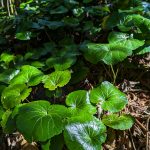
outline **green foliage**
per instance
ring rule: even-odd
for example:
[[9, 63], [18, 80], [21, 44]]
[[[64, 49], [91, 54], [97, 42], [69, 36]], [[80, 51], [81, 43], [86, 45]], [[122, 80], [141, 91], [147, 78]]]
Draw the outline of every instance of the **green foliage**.
[[32, 89], [31, 88], [27, 88], [27, 86], [23, 84], [17, 84], [15, 85], [11, 85], [5, 88], [2, 93], [1, 100], [2, 103], [4, 108], [7, 109], [15, 107], [16, 105], [21, 103], [21, 101], [25, 100], [29, 95]]
[[33, 86], [37, 85], [41, 82], [43, 75], [43, 73], [41, 71], [34, 67], [33, 66], [25, 65], [26, 66], [22, 66], [20, 71], [10, 82], [10, 84], [27, 84], [29, 86]]
[[107, 116], [105, 116], [103, 117], [102, 122], [106, 125], [114, 129], [125, 130], [131, 128], [134, 122], [134, 118], [132, 116], [125, 114], [124, 114], [120, 116], [119, 116], [116, 114], [111, 114]]
[[52, 73], [49, 75], [45, 75], [43, 78], [44, 87], [49, 89], [50, 90], [55, 90], [56, 88], [65, 86], [69, 81], [71, 77], [71, 75], [70, 71], [66, 70], [67, 71], [56, 71]]
[[105, 110], [107, 110], [111, 112], [117, 112], [123, 109], [124, 107], [127, 103], [127, 99], [125, 94], [120, 91], [114, 86], [110, 83], [106, 81], [104, 82], [98, 87], [94, 89], [90, 92], [90, 99], [92, 103], [100, 103], [102, 108]]
[[46, 101], [35, 101], [37, 102], [32, 102], [24, 105], [20, 108], [18, 117], [17, 117], [16, 121], [18, 130], [30, 141], [35, 141], [33, 140], [40, 141], [45, 141], [56, 135], [61, 133], [66, 123], [66, 119], [69, 115], [68, 111], [66, 110], [68, 109], [63, 106], [59, 105], [50, 105], [50, 103]]
[[94, 149], [96, 150], [101, 149], [101, 144], [104, 143], [104, 142], [106, 138], [106, 128], [103, 124], [103, 123], [98, 120], [99, 119], [92, 118], [94, 119], [89, 122], [82, 123], [80, 122], [73, 122], [66, 126], [64, 133], [65, 140], [67, 145], [69, 149], [70, 150], [76, 149], [81, 150]]
[[[112, 75], [110, 72], [110, 66], [116, 68], [112, 72], [116, 80], [120, 82], [117, 78], [117, 68], [121, 69], [120, 62], [124, 68], [126, 61], [134, 55], [141, 55], [150, 52], [150, 39], [149, 35], [150, 29], [150, 3], [139, 0], [115, 0], [111, 1], [83, 0], [40, 0], [36, 1], [32, 0], [26, 0], [18, 5], [16, 11], [16, 15], [6, 16], [7, 12], [3, 10], [0, 14], [0, 92], [1, 99], [0, 106], [0, 119], [2, 128], [5, 133], [11, 133], [18, 130], [29, 142], [35, 141], [40, 143], [43, 150], [54, 149], [62, 150], [64, 146], [71, 150], [79, 149], [80, 150], [98, 150], [102, 149], [102, 144], [105, 143], [107, 132], [106, 126], [118, 130], [125, 130], [132, 127], [134, 120], [132, 116], [125, 114], [119, 116], [120, 112], [128, 103], [126, 95], [110, 82], [112, 81]], [[104, 69], [108, 73], [103, 76], [101, 69]]]

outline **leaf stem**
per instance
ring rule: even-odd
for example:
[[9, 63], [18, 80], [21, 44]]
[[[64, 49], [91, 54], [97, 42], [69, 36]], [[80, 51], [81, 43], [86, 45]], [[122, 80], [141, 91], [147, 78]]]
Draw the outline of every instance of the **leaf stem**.
[[114, 65], [110, 65], [113, 75], [113, 84], [116, 84], [116, 80], [118, 72], [118, 67], [116, 73], [115, 73], [113, 66]]

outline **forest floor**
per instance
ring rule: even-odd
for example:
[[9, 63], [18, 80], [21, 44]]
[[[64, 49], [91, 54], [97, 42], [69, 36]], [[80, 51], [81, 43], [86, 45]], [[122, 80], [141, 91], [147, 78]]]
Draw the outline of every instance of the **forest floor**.
[[[126, 79], [121, 83], [117, 85], [123, 92], [125, 92], [128, 98], [128, 104], [124, 110], [122, 111], [128, 114], [130, 114], [135, 117], [135, 123], [131, 129], [129, 130], [124, 131], [120, 131], [109, 129], [108, 128], [109, 131], [107, 137], [107, 142], [103, 145], [103, 149], [106, 150], [150, 150], [150, 77], [150, 54], [149, 54], [144, 58], [138, 59], [138, 64], [143, 65], [147, 68], [145, 72], [138, 73], [138, 71], [134, 71], [128, 70], [132, 74], [138, 74], [138, 78], [138, 79], [130, 81], [126, 80]], [[0, 150], [39, 150], [38, 145], [35, 143], [31, 143], [31, 144], [26, 141], [20, 133], [13, 133], [15, 134], [8, 135], [4, 135], [0, 140]], [[133, 61], [136, 61], [136, 57], [135, 60]]]

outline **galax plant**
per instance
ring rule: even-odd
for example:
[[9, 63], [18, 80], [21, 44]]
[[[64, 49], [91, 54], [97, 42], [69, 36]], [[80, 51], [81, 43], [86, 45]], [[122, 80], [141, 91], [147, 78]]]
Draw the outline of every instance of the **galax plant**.
[[[118, 89], [115, 85], [117, 78], [117, 74], [114, 67], [118, 66], [134, 55], [139, 55], [150, 52], [150, 36], [148, 36], [150, 32], [150, 5], [147, 1], [133, 0], [111, 0], [107, 1], [89, 0], [37, 0], [28, 0], [28, 1], [20, 3], [19, 7], [16, 7], [17, 15], [12, 15], [8, 16], [5, 8], [1, 8], [0, 17], [0, 48], [1, 52], [0, 59], [0, 93], [1, 97], [0, 108], [0, 114], [1, 126], [4, 133], [12, 133], [18, 131], [24, 136], [27, 141], [31, 142], [33, 141], [38, 142], [43, 150], [62, 150], [65, 144], [69, 150], [100, 150], [107, 137], [107, 128], [112, 128], [118, 130], [125, 130], [131, 128], [134, 122], [134, 118], [129, 114], [125, 114], [121, 112], [128, 102], [125, 94]], [[99, 75], [94, 76], [94, 71], [98, 72], [103, 65], [106, 69], [112, 68], [112, 77], [108, 83], [105, 78], [101, 79]], [[91, 85], [88, 89], [81, 85], [86, 79], [93, 83], [94, 89]], [[89, 77], [95, 76], [93, 80]]]

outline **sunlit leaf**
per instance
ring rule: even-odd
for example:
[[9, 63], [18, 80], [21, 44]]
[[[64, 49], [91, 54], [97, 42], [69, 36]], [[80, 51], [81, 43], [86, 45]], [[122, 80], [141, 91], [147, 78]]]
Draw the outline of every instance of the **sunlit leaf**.
[[33, 86], [37, 85], [41, 82], [43, 75], [43, 74], [40, 70], [35, 67], [27, 65], [25, 65], [21, 67], [21, 71], [10, 81], [10, 84], [27, 84], [29, 86]]
[[8, 109], [11, 108], [15, 107], [17, 104], [21, 103], [21, 101], [25, 100], [29, 95], [32, 89], [31, 88], [27, 88], [27, 86], [23, 84], [17, 84], [15, 85], [11, 85], [5, 88], [2, 93], [1, 100], [2, 103], [4, 108]]
[[134, 118], [132, 116], [125, 114], [124, 114], [120, 116], [117, 114], [111, 114], [107, 116], [105, 116], [103, 117], [102, 122], [106, 125], [114, 129], [123, 130], [125, 130], [131, 128], [134, 123]]
[[71, 93], [68, 95], [67, 96], [66, 101], [66, 105], [69, 106], [69, 111], [70, 109], [72, 113], [77, 115], [77, 114], [79, 115], [81, 113], [86, 113], [90, 115], [91, 114], [95, 114], [96, 112], [95, 106], [94, 108], [90, 103], [89, 96], [89, 95], [87, 91], [81, 90], [77, 90], [79, 91], [75, 91]]
[[45, 75], [43, 78], [44, 87], [49, 89], [50, 90], [54, 90], [58, 87], [62, 87], [66, 85], [70, 80], [71, 79], [71, 75], [70, 71], [66, 70], [67, 71], [56, 71], [48, 75]]
[[90, 99], [92, 103], [100, 103], [100, 104], [102, 108], [103, 109], [107, 111], [113, 112], [117, 112], [123, 109], [124, 107], [127, 103], [127, 99], [125, 94], [120, 91], [114, 86], [110, 83], [106, 81], [104, 81], [99, 87], [95, 88], [92, 91], [91, 89], [90, 95]]
[[101, 144], [105, 142], [106, 138], [106, 133], [105, 135], [106, 129], [106, 128], [101, 121], [98, 120], [93, 118], [93, 120], [85, 122], [85, 123], [78, 122], [74, 122], [66, 126], [64, 133], [64, 136], [66, 144], [69, 149], [70, 150], [76, 150], [74, 149], [83, 150], [101, 150]]
[[60, 134], [64, 128], [64, 127], [66, 124], [66, 119], [69, 114], [68, 115], [68, 111], [66, 107], [61, 105], [50, 105], [50, 103], [46, 101], [39, 101], [41, 100], [33, 102], [23, 105], [20, 109], [19, 114], [17, 118], [17, 126], [18, 130], [22, 133], [27, 140], [32, 141], [43, 141], [43, 142], [51, 138], [56, 135]]

